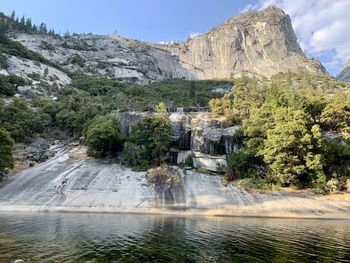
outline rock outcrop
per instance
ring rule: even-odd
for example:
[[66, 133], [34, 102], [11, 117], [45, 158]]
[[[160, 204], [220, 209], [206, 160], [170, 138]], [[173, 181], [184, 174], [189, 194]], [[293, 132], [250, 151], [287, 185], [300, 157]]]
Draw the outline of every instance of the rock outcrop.
[[0, 183], [0, 211], [38, 211], [97, 212], [170, 213], [186, 214], [213, 215], [253, 216], [327, 218], [350, 219], [350, 213], [349, 202], [350, 194], [345, 194], [334, 196], [319, 196], [306, 192], [276, 191], [270, 194], [258, 193], [252, 194], [230, 183], [226, 186], [222, 185], [221, 177], [189, 171], [171, 169], [171, 176], [164, 176], [164, 172], [168, 174], [169, 168], [160, 168], [152, 173], [152, 178], [148, 178], [144, 172], [134, 172], [117, 164], [104, 164], [99, 161], [85, 159], [78, 161], [70, 159], [69, 156], [80, 149], [76, 148], [71, 151], [58, 152], [55, 157], [46, 162], [22, 171]]
[[313, 72], [325, 72], [324, 67], [317, 61], [308, 59], [301, 49], [298, 43], [292, 27], [290, 17], [277, 7], [272, 6], [258, 12], [249, 12], [236, 16], [205, 34], [191, 39], [184, 43], [177, 46], [163, 46], [163, 48], [179, 58], [181, 64], [199, 79], [228, 78], [245, 76], [258, 77], [260, 76], [269, 77], [278, 73], [291, 71], [294, 72], [302, 71]]
[[[218, 118], [212, 117], [210, 113], [204, 112], [190, 112], [182, 113], [174, 112], [169, 115], [171, 130], [171, 142], [170, 159], [175, 164], [179, 164], [184, 163], [186, 159], [190, 154], [193, 160], [194, 167], [212, 171], [220, 171], [225, 170], [227, 165], [226, 156], [241, 146], [236, 133], [240, 126], [234, 126], [223, 117]], [[115, 113], [121, 124], [121, 131], [124, 137], [128, 137], [133, 124], [151, 113], [138, 112], [122, 112], [120, 113]]]
[[102, 76], [121, 81], [143, 84], [147, 84], [154, 81], [177, 78], [196, 79], [228, 78], [246, 76], [263, 77], [269, 77], [280, 72], [296, 71], [319, 72], [325, 72], [324, 67], [317, 61], [308, 59], [300, 48], [293, 30], [289, 16], [277, 7], [270, 7], [261, 11], [244, 13], [232, 18], [226, 22], [205, 34], [192, 38], [180, 44], [163, 44], [149, 43], [128, 39], [118, 36], [76, 35], [66, 37], [42, 35], [14, 34], [11, 39], [18, 41], [31, 50], [39, 53], [46, 58], [70, 71], [81, 71], [87, 74]]
[[337, 77], [337, 79], [343, 81], [350, 82], [350, 59], [349, 59], [342, 70]]

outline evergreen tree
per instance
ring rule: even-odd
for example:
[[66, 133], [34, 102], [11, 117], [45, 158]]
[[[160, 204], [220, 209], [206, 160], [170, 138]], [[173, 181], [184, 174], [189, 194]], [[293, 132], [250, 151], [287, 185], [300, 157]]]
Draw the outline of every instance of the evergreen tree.
[[312, 178], [302, 178], [306, 175], [316, 174], [316, 176], [323, 177], [322, 170], [321, 155], [313, 153], [315, 152], [313, 141], [321, 140], [321, 137], [318, 126], [313, 127], [312, 133], [308, 130], [307, 125], [308, 116], [301, 110], [290, 108], [280, 107], [273, 112], [274, 127], [267, 131], [267, 137], [264, 141], [264, 147], [261, 151], [262, 154], [266, 163], [270, 168], [274, 177], [283, 185], [288, 185], [297, 183], [301, 181], [307, 181]]
[[25, 30], [27, 33], [31, 33], [33, 31], [33, 27], [32, 22], [30, 18], [27, 18], [25, 26]]
[[155, 116], [148, 116], [144, 118], [135, 124], [132, 129], [129, 139], [130, 142], [138, 146], [139, 153], [138, 154], [139, 158], [146, 160], [149, 165], [155, 164], [155, 165], [159, 166], [161, 162], [161, 157], [169, 148], [171, 138], [170, 137], [170, 128], [168, 116], [166, 112], [165, 105], [164, 103], [160, 103], [157, 108], [157, 112]]
[[98, 117], [94, 119], [91, 125], [90, 125], [86, 134], [86, 144], [88, 148], [88, 154], [98, 158], [106, 156], [109, 153], [120, 151], [122, 148], [122, 144], [123, 140], [120, 131], [120, 125], [118, 120], [112, 115], [107, 115], [109, 116]]
[[14, 165], [14, 161], [12, 155], [12, 150], [14, 143], [14, 142], [10, 136], [10, 135], [5, 129], [1, 128], [0, 129], [0, 180], [2, 180], [4, 176], [8, 173], [8, 169], [12, 169]]
[[39, 27], [39, 33], [42, 34], [46, 34], [47, 32], [47, 28], [45, 23], [41, 23]]
[[15, 10], [13, 10], [10, 16], [11, 21], [15, 21], [16, 13], [15, 15]]
[[26, 30], [26, 23], [25, 18], [23, 15], [22, 18], [21, 18], [19, 23], [18, 30], [21, 32], [25, 32]]

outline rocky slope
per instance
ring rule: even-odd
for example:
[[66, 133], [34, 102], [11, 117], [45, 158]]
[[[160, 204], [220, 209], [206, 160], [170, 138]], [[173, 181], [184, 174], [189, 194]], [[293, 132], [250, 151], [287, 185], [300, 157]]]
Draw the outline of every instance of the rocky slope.
[[133, 172], [128, 168], [115, 164], [104, 164], [94, 160], [79, 159], [73, 158], [79, 149], [74, 149], [70, 151], [62, 151], [54, 158], [46, 162], [18, 173], [0, 184], [0, 211], [63, 211], [86, 212], [124, 212], [147, 213], [220, 215], [241, 216], [292, 217], [350, 219], [349, 194], [330, 197], [317, 196], [306, 192], [275, 191], [270, 194], [258, 193], [252, 194], [231, 183], [224, 187], [219, 176], [213, 176], [185, 170], [172, 168], [176, 181], [169, 182], [169, 177], [154, 183], [144, 172]]
[[350, 82], [350, 59], [349, 59], [342, 70], [337, 77], [337, 79], [338, 79], [342, 81]]
[[[88, 74], [99, 75], [118, 80], [142, 84], [146, 84], [153, 81], [176, 78], [199, 79], [227, 78], [245, 76], [262, 76], [269, 77], [277, 73], [290, 71], [325, 72], [324, 67], [317, 61], [308, 59], [302, 51], [294, 34], [289, 16], [275, 6], [258, 12], [249, 12], [236, 16], [205, 34], [197, 37], [192, 38], [181, 44], [163, 44], [147, 43], [115, 36], [77, 35], [66, 37], [44, 35], [12, 34], [12, 39], [18, 41], [28, 48], [39, 53], [48, 59], [71, 71], [82, 71]], [[62, 76], [61, 82], [69, 80]]]

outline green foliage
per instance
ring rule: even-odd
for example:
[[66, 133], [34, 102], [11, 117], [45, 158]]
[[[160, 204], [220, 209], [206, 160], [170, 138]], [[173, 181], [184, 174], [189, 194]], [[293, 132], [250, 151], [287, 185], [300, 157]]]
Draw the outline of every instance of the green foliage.
[[185, 166], [188, 167], [194, 167], [194, 164], [192, 155], [191, 154], [189, 155], [185, 158]]
[[85, 59], [80, 56], [81, 55], [76, 54], [70, 59], [70, 63], [75, 64], [81, 67], [84, 67], [85, 63]]
[[105, 98], [112, 103], [118, 105], [119, 110], [150, 111], [154, 111], [154, 106], [163, 101], [170, 107], [189, 107], [198, 106], [203, 107], [207, 106], [210, 99], [219, 97], [222, 95], [212, 90], [216, 87], [230, 82], [226, 81], [215, 81], [211, 80], [205, 81], [191, 81], [179, 79], [162, 81], [143, 86], [126, 84], [108, 79], [83, 75], [85, 74], [73, 74], [71, 87], [73, 87], [85, 91], [93, 96], [106, 96]]
[[[18, 32], [24, 32], [28, 33], [28, 29], [31, 33], [33, 29], [26, 28], [25, 21], [23, 26], [24, 17], [22, 23], [18, 24], [14, 21], [10, 21], [6, 18], [2, 17], [0, 12], [0, 53], [4, 53], [25, 59], [36, 61], [44, 64], [49, 65], [58, 69], [65, 72], [65, 70], [55, 63], [51, 61], [46, 59], [41, 55], [25, 47], [20, 43], [16, 41], [11, 40], [6, 34], [13, 31]], [[12, 22], [17, 25], [11, 25]]]
[[9, 133], [4, 129], [0, 127], [0, 179], [1, 181], [6, 174], [7, 174], [8, 170], [9, 169], [13, 168], [14, 164], [14, 161], [12, 155], [12, 150], [14, 143]]
[[341, 132], [345, 139], [350, 139], [350, 90], [348, 89], [340, 90], [335, 91], [337, 92], [334, 95], [326, 105], [323, 110], [321, 114], [321, 120], [324, 127], [328, 130], [336, 131]]
[[231, 155], [229, 155], [227, 160], [228, 168], [228, 169], [231, 173], [232, 171], [235, 178], [241, 178], [252, 177], [256, 175], [257, 174], [256, 170], [256, 166], [262, 164], [262, 161], [249, 151], [243, 149], [238, 151], [234, 151]]
[[122, 144], [123, 140], [120, 131], [120, 126], [119, 122], [115, 117], [111, 115], [100, 117], [96, 117], [88, 128], [86, 135], [86, 144], [88, 148], [88, 154], [95, 157], [99, 158], [104, 157], [108, 154], [122, 150]]
[[297, 184], [298, 182], [303, 181], [301, 177], [309, 173], [315, 174], [322, 173], [322, 164], [321, 155], [315, 153], [313, 145], [313, 134], [308, 130], [307, 123], [307, 115], [301, 110], [290, 108], [278, 107], [273, 115], [274, 123], [274, 127], [267, 131], [267, 137], [264, 141], [264, 147], [260, 154], [264, 157], [264, 161], [268, 165], [276, 179], [283, 185]]
[[16, 15], [14, 11], [13, 11], [10, 16], [6, 16], [2, 13], [0, 13], [0, 25], [5, 29], [10, 32], [19, 32], [31, 34], [45, 34], [49, 33], [51, 35], [55, 35], [54, 31], [53, 29], [47, 30], [46, 26], [43, 22], [38, 26], [32, 23], [32, 19], [28, 18], [27, 19], [23, 16], [19, 19]]
[[51, 120], [49, 115], [45, 113], [40, 109], [35, 111], [30, 107], [26, 101], [22, 99], [14, 98], [12, 102], [6, 105], [0, 100], [0, 125], [10, 132], [12, 138], [17, 142], [22, 142], [29, 138], [38, 133], [43, 133], [47, 128], [50, 124]]
[[159, 166], [162, 160], [161, 159], [162, 155], [169, 149], [170, 141], [170, 130], [169, 121], [167, 116], [156, 114], [158, 115], [152, 116], [148, 116], [144, 118], [135, 124], [132, 128], [130, 136], [129, 141], [137, 146], [137, 154], [139, 158], [146, 161], [149, 166], [154, 164]]
[[[350, 160], [349, 155], [349, 146], [346, 142], [350, 137], [350, 85], [324, 75], [287, 73], [274, 76], [270, 80], [242, 79], [235, 80], [235, 84], [233, 90], [221, 99], [211, 100], [210, 105], [214, 115], [233, 116], [236, 121], [242, 122], [244, 133], [243, 139], [245, 150], [234, 153], [228, 158], [229, 170], [239, 177], [257, 178], [273, 185], [313, 186], [323, 193], [327, 183], [332, 177], [341, 178], [349, 175]], [[337, 139], [327, 139], [326, 133], [335, 134]]]
[[126, 164], [130, 166], [131, 166], [134, 171], [145, 171], [149, 168], [150, 164], [149, 165], [149, 160], [144, 158], [146, 154], [144, 150], [139, 146], [133, 143], [129, 142], [125, 142], [121, 157], [122, 161]]
[[337, 177], [350, 176], [350, 145], [339, 142], [335, 140], [326, 140], [323, 146], [322, 153], [324, 157], [324, 169], [327, 174]]
[[0, 75], [0, 95], [11, 96], [15, 95], [16, 93], [16, 87], [21, 85], [25, 85], [28, 83], [23, 78], [15, 76], [15, 75], [6, 76]]

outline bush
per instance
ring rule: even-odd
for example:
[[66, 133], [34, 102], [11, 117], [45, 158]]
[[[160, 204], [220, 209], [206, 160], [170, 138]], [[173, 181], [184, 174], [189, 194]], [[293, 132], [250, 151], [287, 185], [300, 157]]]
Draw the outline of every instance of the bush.
[[149, 167], [149, 162], [145, 159], [143, 158], [145, 154], [144, 153], [142, 149], [138, 146], [132, 143], [128, 142], [127, 141], [124, 145], [123, 150], [121, 156], [122, 162], [130, 166], [131, 166], [134, 171], [146, 171], [150, 166]]
[[229, 155], [227, 162], [228, 164], [228, 168], [229, 172], [233, 172], [235, 178], [243, 178], [250, 177], [254, 174], [256, 174], [256, 165], [259, 165], [259, 158], [255, 157], [254, 154], [253, 154], [246, 150], [241, 150], [233, 152], [231, 155]]
[[327, 193], [336, 193], [340, 191], [341, 189], [341, 185], [338, 179], [333, 178], [333, 179], [330, 180], [326, 183], [325, 190]]
[[94, 119], [92, 123], [89, 127], [87, 131], [86, 138], [86, 144], [88, 148], [88, 155], [99, 158], [104, 157], [108, 154], [120, 151], [122, 148], [122, 144], [123, 140], [120, 131], [120, 126], [119, 122], [116, 118], [111, 115], [107, 115], [109, 116], [98, 117]]
[[185, 158], [185, 166], [189, 167], [193, 167], [194, 165], [192, 155], [191, 154], [189, 155]]
[[8, 81], [7, 77], [0, 76], [0, 95], [12, 96], [16, 94], [16, 87]]
[[155, 165], [159, 166], [162, 161], [161, 157], [162, 157], [164, 153], [168, 151], [170, 143], [170, 127], [168, 118], [165, 112], [160, 112], [155, 116], [148, 116], [138, 122], [133, 126], [129, 139], [130, 142], [135, 144], [141, 149], [139, 159], [146, 160], [149, 165], [155, 164]]
[[8, 169], [12, 169], [14, 165], [14, 161], [12, 155], [12, 150], [14, 143], [14, 142], [10, 136], [10, 135], [5, 129], [1, 128], [0, 129], [0, 180], [2, 180], [4, 176], [8, 173]]
[[0, 100], [0, 125], [4, 127], [13, 135], [16, 142], [22, 142], [37, 133], [41, 133], [45, 131], [51, 123], [51, 117], [47, 114], [43, 113], [41, 109], [37, 109], [33, 110], [28, 103], [28, 102], [22, 99], [14, 98], [12, 102], [6, 105], [2, 105]]
[[70, 63], [75, 64], [81, 67], [84, 67], [85, 61], [85, 59], [80, 56], [81, 55], [76, 54], [70, 59]]

